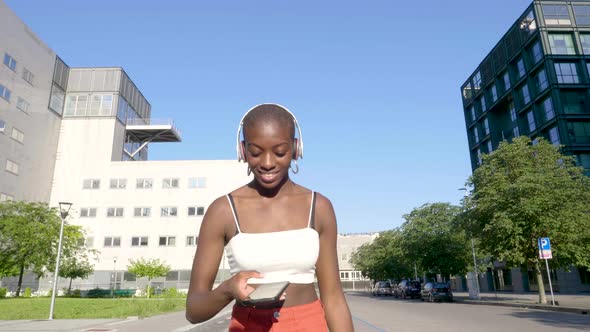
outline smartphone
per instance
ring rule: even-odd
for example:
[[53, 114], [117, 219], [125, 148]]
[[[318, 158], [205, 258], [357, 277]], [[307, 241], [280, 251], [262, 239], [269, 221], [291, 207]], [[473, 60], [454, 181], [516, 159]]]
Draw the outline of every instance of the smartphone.
[[290, 283], [287, 281], [282, 282], [277, 282], [273, 283], [261, 284], [252, 292], [249, 294], [248, 298], [243, 302], [250, 304], [264, 303], [273, 302], [279, 301], [282, 295]]

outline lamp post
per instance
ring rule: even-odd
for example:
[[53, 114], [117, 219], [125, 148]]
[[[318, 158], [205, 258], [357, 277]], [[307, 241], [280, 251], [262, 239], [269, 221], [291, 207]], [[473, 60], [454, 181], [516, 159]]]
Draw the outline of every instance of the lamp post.
[[[472, 235], [471, 238], [471, 244], [473, 259], [474, 265], [475, 291], [474, 298], [476, 299], [480, 299], [480, 294], [479, 281], [477, 269], [477, 265], [475, 248], [474, 239]], [[460, 190], [464, 191], [464, 200], [467, 195], [467, 188], [461, 188], [457, 189]], [[465, 203], [463, 203], [464, 207]]]
[[114, 256], [113, 259], [113, 267], [112, 282], [111, 293], [111, 297], [114, 298], [114, 290], [116, 283], [117, 280], [116, 269], [117, 256]]
[[69, 213], [72, 203], [66, 202], [59, 202], [59, 208], [61, 220], [60, 232], [58, 246], [58, 250], [54, 275], [54, 279], [53, 284], [51, 302], [50, 307], [49, 320], [53, 320], [56, 292], [57, 294], [57, 287], [59, 271], [60, 262], [62, 246], [63, 234], [65, 220]]

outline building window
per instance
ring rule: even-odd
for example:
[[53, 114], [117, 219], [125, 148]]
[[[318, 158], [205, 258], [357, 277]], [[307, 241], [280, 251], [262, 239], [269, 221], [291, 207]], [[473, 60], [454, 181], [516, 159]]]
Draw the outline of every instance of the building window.
[[494, 85], [496, 84], [492, 85], [491, 89], [492, 101], [494, 102], [498, 99], [498, 95], [496, 85]]
[[485, 98], [482, 94], [480, 101], [481, 109], [482, 113], [486, 111], [487, 109]]
[[558, 34], [554, 33], [548, 35], [551, 50], [551, 54], [566, 55], [576, 54], [575, 48], [571, 34]]
[[188, 179], [188, 188], [192, 189], [195, 188], [206, 188], [206, 178], [204, 177], [194, 177]]
[[186, 246], [196, 246], [196, 245], [198, 241], [198, 236], [187, 236], [186, 239]]
[[55, 112], [61, 115], [63, 111], [64, 107], [65, 95], [65, 91], [58, 86], [57, 84], [53, 83], [51, 88], [50, 105], [50, 109]]
[[554, 65], [558, 81], [560, 83], [566, 84], [579, 83], [579, 78], [577, 73], [576, 64], [574, 63], [567, 63], [555, 63]]
[[5, 65], [13, 71], [17, 71], [16, 70], [17, 61], [11, 56], [7, 53], [5, 53], [4, 60], [4, 65]]
[[474, 142], [477, 143], [479, 142], [479, 136], [477, 128], [477, 127], [476, 125], [473, 129], [473, 134]]
[[590, 34], [580, 34], [582, 50], [584, 54], [590, 54]]
[[526, 73], [526, 69], [524, 64], [524, 60], [522, 58], [518, 60], [517, 64], [518, 78], [523, 78]]
[[81, 208], [80, 213], [80, 217], [83, 218], [92, 218], [96, 217], [97, 208]]
[[19, 142], [20, 143], [24, 143], [24, 133], [16, 128], [13, 127], [12, 130], [11, 134], [11, 138]]
[[525, 85], [521, 88], [520, 92], [522, 99], [523, 105], [525, 105], [529, 103], [531, 99], [529, 89], [527, 84], [523, 84]]
[[124, 213], [124, 208], [120, 207], [109, 207], [111, 208], [107, 208], [107, 217], [123, 217]]
[[536, 79], [537, 91], [540, 92], [544, 90], [548, 87], [548, 83], [546, 74], [545, 70], [540, 70], [536, 76]]
[[87, 179], [83, 180], [83, 189], [100, 189], [100, 180], [98, 179]]
[[528, 123], [529, 133], [533, 132], [536, 128], [536, 124], [533, 111], [529, 111], [527, 114], [527, 119]]
[[0, 84], [0, 97], [4, 99], [9, 102], [10, 102], [11, 92], [9, 89]]
[[18, 175], [19, 173], [19, 164], [10, 160], [7, 159], [6, 162], [6, 171], [15, 175]]
[[487, 116], [484, 120], [483, 125], [484, 123], [484, 131], [485, 135], [489, 135], [490, 134], [489, 123]]
[[509, 108], [510, 112], [510, 116], [513, 124], [513, 137], [519, 137], [520, 135], [518, 124], [516, 111], [513, 103], [510, 103]]
[[469, 83], [468, 81], [462, 88], [463, 96], [463, 98], [467, 100], [471, 99], [473, 95], [473, 92], [470, 81]]
[[99, 115], [104, 116], [108, 116], [112, 115], [113, 103], [113, 94], [92, 94], [90, 101], [90, 109], [87, 115], [93, 116], [97, 116]]
[[166, 189], [175, 188], [179, 188], [179, 182], [178, 178], [167, 178], [163, 179], [163, 188]]
[[545, 117], [545, 121], [547, 121], [555, 117], [555, 115], [554, 111], [551, 97], [547, 97], [542, 103], [542, 107], [544, 112]]
[[532, 47], [531, 50], [533, 62], [534, 63], [536, 64], [538, 62], [542, 59], [543, 55], [541, 44], [538, 40]]
[[504, 88], [504, 92], [508, 92], [509, 88], [510, 90], [511, 84], [509, 74], [507, 71], [503, 76]]
[[2, 120], [0, 120], [0, 133], [4, 133], [6, 129], [6, 122]]
[[149, 178], [141, 178], [136, 180], [136, 188], [139, 189], [151, 189], [153, 185], [153, 179]]
[[88, 104], [88, 95], [69, 95], [66, 102], [65, 110], [64, 115], [73, 116], [85, 116], [87, 112]]
[[151, 208], [149, 207], [138, 207], [134, 208], [134, 216], [137, 217], [150, 217], [151, 215]]
[[554, 127], [549, 130], [549, 139], [552, 144], [556, 146], [560, 145], [559, 131], [557, 127]]
[[584, 169], [588, 176], [589, 174], [590, 176], [590, 154], [579, 154], [575, 157], [577, 157], [577, 165], [584, 168]]
[[172, 216], [176, 217], [178, 215], [177, 211], [177, 207], [161, 207], [161, 216], [164, 217], [168, 217]]
[[483, 161], [482, 158], [482, 154], [480, 149], [478, 148], [476, 152], [477, 155], [478, 165], [481, 165]]
[[23, 71], [22, 78], [31, 85], [33, 85], [34, 77], [34, 76], [27, 68], [23, 68]]
[[590, 122], [568, 122], [568, 134], [571, 142], [575, 144], [580, 144], [578, 143], [586, 144], [590, 143]]
[[542, 10], [546, 26], [547, 25], [571, 25], [571, 21], [569, 15], [568, 9], [566, 5], [542, 5]]
[[104, 247], [120, 247], [121, 243], [120, 237], [105, 237], [104, 240]]
[[520, 22], [520, 29], [526, 31], [530, 34], [534, 33], [537, 29], [535, 17], [532, 10], [530, 11], [529, 11], [525, 18]]
[[125, 189], [126, 187], [127, 180], [125, 179], [110, 179], [110, 189]]
[[17, 103], [16, 105], [17, 109], [18, 109], [24, 112], [28, 112], [28, 110], [30, 105], [27, 101], [20, 97], [17, 98]]
[[188, 216], [200, 216], [204, 215], [204, 207], [190, 206], [192, 207], [188, 207]]
[[159, 239], [159, 246], [175, 246], [175, 236], [160, 236]]
[[11, 195], [3, 193], [0, 193], [0, 202], [7, 201], [14, 201], [14, 197]]
[[148, 237], [146, 236], [136, 236], [131, 238], [131, 246], [134, 247], [147, 247], [148, 245]]
[[576, 25], [581, 26], [589, 26], [590, 24], [590, 6], [584, 5], [573, 5], [573, 10], [575, 18], [576, 24]]
[[588, 102], [587, 92], [579, 91], [574, 91], [560, 90], [560, 98], [563, 112], [567, 114], [590, 114], [590, 109], [588, 109]]
[[475, 108], [474, 106], [471, 106], [470, 111], [471, 119], [472, 121], [476, 121], [476, 117]]
[[493, 151], [492, 144], [491, 140], [487, 140], [487, 144], [486, 142], [488, 153], [491, 153]]
[[87, 248], [93, 248], [94, 242], [94, 237], [87, 237], [83, 239], [81, 239], [82, 241], [81, 245]]
[[478, 70], [473, 77], [472, 82], [473, 87], [476, 93], [481, 89], [481, 75], [479, 71], [480, 70]]

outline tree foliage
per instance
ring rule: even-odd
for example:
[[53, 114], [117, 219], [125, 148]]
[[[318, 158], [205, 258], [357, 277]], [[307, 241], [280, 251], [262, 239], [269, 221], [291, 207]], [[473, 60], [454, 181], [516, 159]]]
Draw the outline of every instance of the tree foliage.
[[401, 233], [397, 229], [386, 231], [380, 233], [373, 242], [364, 244], [352, 254], [350, 261], [354, 268], [360, 271], [365, 276], [373, 280], [384, 280], [392, 278], [401, 278], [410, 274], [411, 268], [406, 261], [403, 256], [400, 245], [401, 239]]
[[413, 210], [408, 214], [404, 215], [405, 222], [401, 227], [402, 240], [400, 244], [407, 259], [414, 262], [422, 271], [447, 276], [465, 273], [470, 263], [470, 256], [471, 252], [468, 239], [464, 230], [458, 227], [456, 220], [462, 211], [461, 207], [455, 206], [448, 203], [434, 203], [423, 205]]
[[[533, 142], [527, 137], [518, 137], [511, 143], [503, 142], [496, 151], [483, 157], [483, 163], [475, 170], [467, 183], [475, 190], [466, 200], [471, 231], [479, 235], [481, 248], [498, 260], [506, 262], [508, 266], [516, 267], [523, 266], [533, 267], [537, 272], [538, 282], [540, 278], [537, 238], [542, 237], [550, 237], [553, 256], [549, 263], [554, 267], [565, 267], [571, 264], [590, 268], [590, 178], [584, 176], [582, 168], [576, 166], [573, 158], [560, 153], [559, 148], [540, 138]], [[539, 281], [541, 301], [543, 301], [542, 285]]]
[[130, 263], [127, 267], [127, 270], [132, 273], [139, 277], [148, 277], [148, 287], [147, 294], [148, 298], [150, 297], [151, 281], [154, 278], [167, 275], [171, 268], [171, 267], [158, 259], [146, 259], [142, 257], [136, 260], [129, 259]]
[[94, 271], [93, 265], [88, 261], [88, 257], [82, 254], [74, 257], [70, 257], [60, 261], [59, 277], [68, 278], [70, 279], [68, 290], [68, 294], [72, 293], [71, 292], [71, 288], [72, 280], [78, 278], [84, 279], [91, 275]]
[[[14, 275], [15, 270], [18, 271], [19, 279], [17, 290], [18, 297], [22, 284], [22, 278], [26, 270], [30, 270], [42, 277], [46, 271], [53, 271], [55, 267], [61, 222], [57, 209], [48, 207], [47, 204], [16, 201], [0, 202], [0, 258], [0, 269], [3, 274]], [[83, 237], [83, 233], [80, 227], [65, 224], [62, 245], [62, 257], [71, 257], [77, 254], [82, 250], [79, 242]]]

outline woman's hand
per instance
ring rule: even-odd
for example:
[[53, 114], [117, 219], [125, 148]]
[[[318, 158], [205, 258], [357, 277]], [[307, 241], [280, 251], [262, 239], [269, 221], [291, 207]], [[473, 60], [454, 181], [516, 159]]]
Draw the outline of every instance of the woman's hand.
[[226, 281], [227, 285], [227, 289], [226, 294], [231, 300], [235, 299], [239, 301], [243, 301], [247, 299], [249, 295], [255, 288], [247, 284], [248, 280], [251, 278], [263, 278], [264, 275], [256, 271], [241, 271], [230, 278]]

